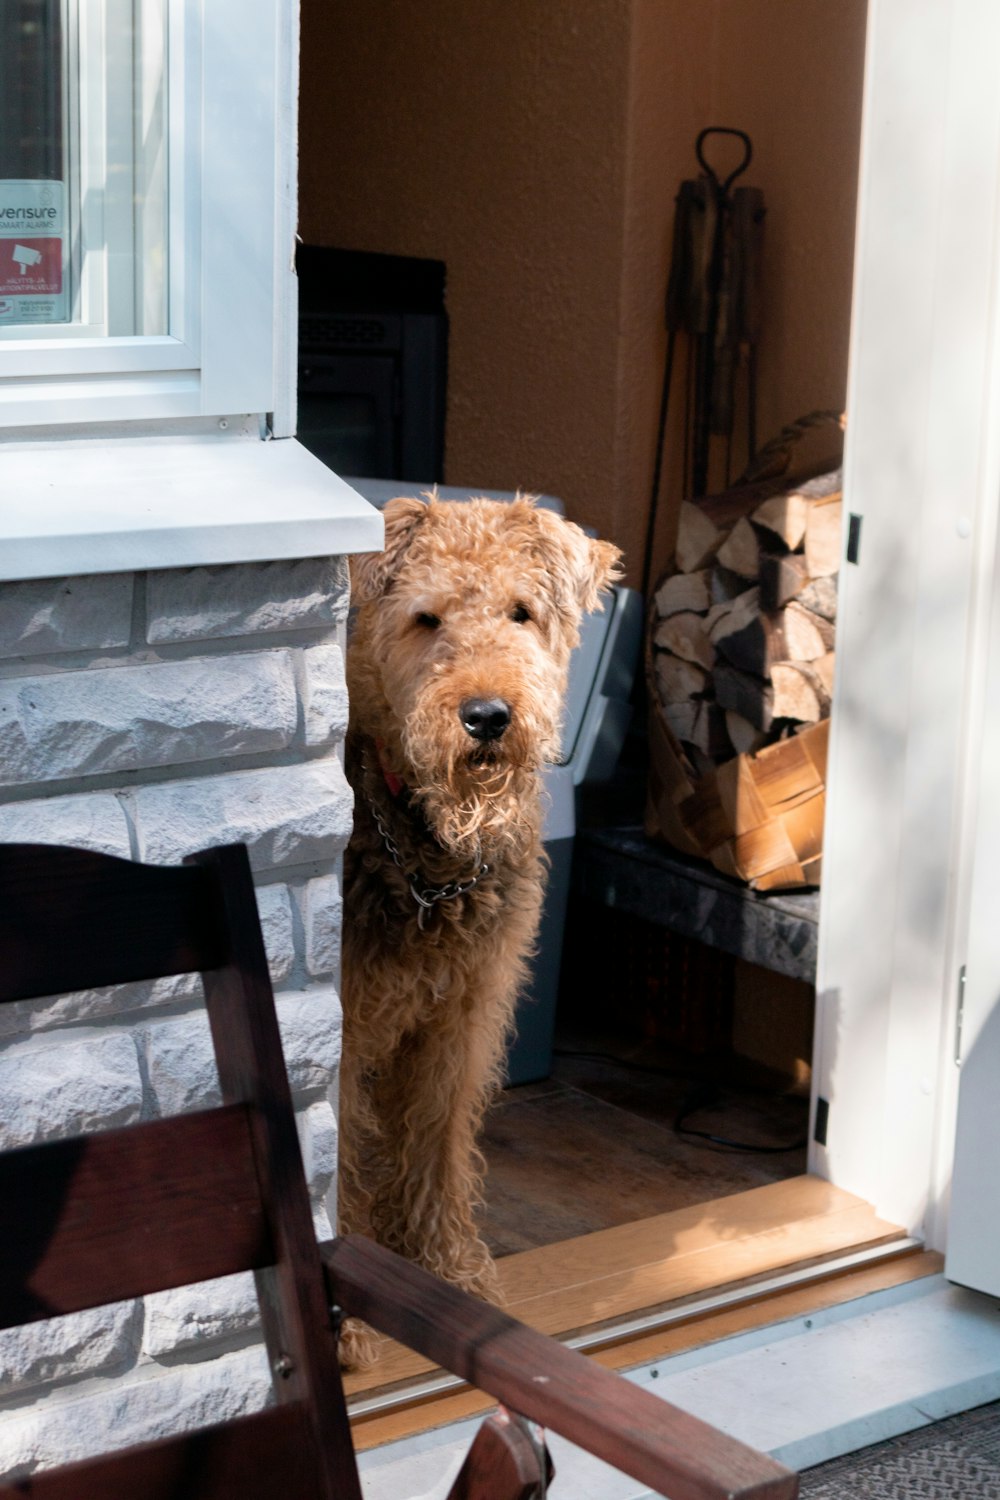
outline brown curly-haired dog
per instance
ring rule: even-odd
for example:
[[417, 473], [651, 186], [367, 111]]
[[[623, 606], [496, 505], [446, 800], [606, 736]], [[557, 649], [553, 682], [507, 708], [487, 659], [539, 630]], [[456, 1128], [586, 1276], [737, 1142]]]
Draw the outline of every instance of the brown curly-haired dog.
[[[600, 589], [614, 577], [619, 551], [522, 496], [507, 504], [483, 499], [459, 502], [397, 498], [385, 506], [385, 550], [352, 563], [352, 592], [357, 611], [348, 653], [350, 724], [347, 741], [348, 776], [355, 790], [355, 829], [345, 859], [344, 1050], [342, 1073], [339, 1213], [342, 1230], [362, 1230], [441, 1276], [491, 1300], [497, 1297], [495, 1268], [475, 1224], [484, 1164], [476, 1140], [484, 1111], [499, 1084], [515, 1003], [538, 930], [544, 879], [540, 766], [557, 755], [568, 664], [583, 612], [598, 606]], [[355, 1328], [345, 1338], [346, 1362], [363, 1363], [371, 1350]]]

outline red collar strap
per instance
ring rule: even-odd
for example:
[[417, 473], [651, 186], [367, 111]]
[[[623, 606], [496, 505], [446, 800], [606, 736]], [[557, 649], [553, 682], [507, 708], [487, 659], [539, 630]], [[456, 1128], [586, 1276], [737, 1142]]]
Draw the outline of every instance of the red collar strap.
[[401, 778], [387, 766], [384, 742], [376, 740], [375, 745], [380, 769], [385, 783], [390, 794], [394, 799], [399, 797], [404, 788], [405, 784]]

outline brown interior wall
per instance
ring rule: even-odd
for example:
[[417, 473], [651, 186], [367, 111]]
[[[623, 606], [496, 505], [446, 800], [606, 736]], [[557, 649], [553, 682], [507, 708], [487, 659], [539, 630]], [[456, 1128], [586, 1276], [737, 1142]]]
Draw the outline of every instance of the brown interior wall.
[[617, 372], [614, 357], [623, 236], [624, 100], [628, 82], [628, 12], [621, 0], [588, 0], [584, 6], [538, 4], [536, 0], [369, 0], [363, 5], [304, 0], [302, 18], [300, 233], [307, 242], [444, 259], [450, 327], [446, 479], [458, 485], [544, 490], [564, 496], [575, 517], [600, 525], [612, 484]]
[[[693, 139], [704, 123], [738, 124], [754, 139], [755, 159], [745, 181], [764, 188], [768, 206], [759, 401], [761, 437], [809, 409], [844, 403], [866, 0], [559, 0], [420, 0], [302, 0], [301, 237], [308, 242], [445, 259], [451, 324], [446, 469], [448, 483], [547, 490], [563, 497], [569, 513], [625, 546], [633, 582], [638, 579], [651, 475], [664, 343], [662, 306], [675, 187], [694, 170]], [[668, 449], [655, 563], [666, 562], [679, 489], [676, 427]]]

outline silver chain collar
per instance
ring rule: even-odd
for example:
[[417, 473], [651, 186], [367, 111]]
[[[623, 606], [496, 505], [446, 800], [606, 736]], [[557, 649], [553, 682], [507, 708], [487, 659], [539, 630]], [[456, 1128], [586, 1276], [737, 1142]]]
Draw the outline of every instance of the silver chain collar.
[[427, 915], [437, 903], [455, 899], [470, 892], [489, 871], [489, 866], [483, 861], [475, 874], [467, 880], [449, 882], [437, 885], [424, 881], [418, 873], [407, 869], [403, 862], [399, 849], [371, 797], [366, 795], [366, 800], [385, 847], [394, 864], [406, 878], [410, 893], [418, 908], [418, 927], [423, 931]]

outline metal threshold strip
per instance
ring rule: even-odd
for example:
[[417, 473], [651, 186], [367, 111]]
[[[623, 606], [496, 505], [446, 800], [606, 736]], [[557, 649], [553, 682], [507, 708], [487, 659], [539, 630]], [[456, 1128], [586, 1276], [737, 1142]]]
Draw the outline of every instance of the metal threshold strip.
[[[766, 1277], [646, 1313], [627, 1316], [560, 1340], [566, 1346], [585, 1352], [591, 1352], [756, 1301], [778, 1293], [820, 1283], [844, 1273], [900, 1257], [922, 1249], [922, 1240], [910, 1237], [902, 1238]], [[459, 1377], [446, 1373], [411, 1380], [398, 1388], [348, 1400], [350, 1417], [365, 1417], [413, 1406], [436, 1397], [470, 1388]]]

